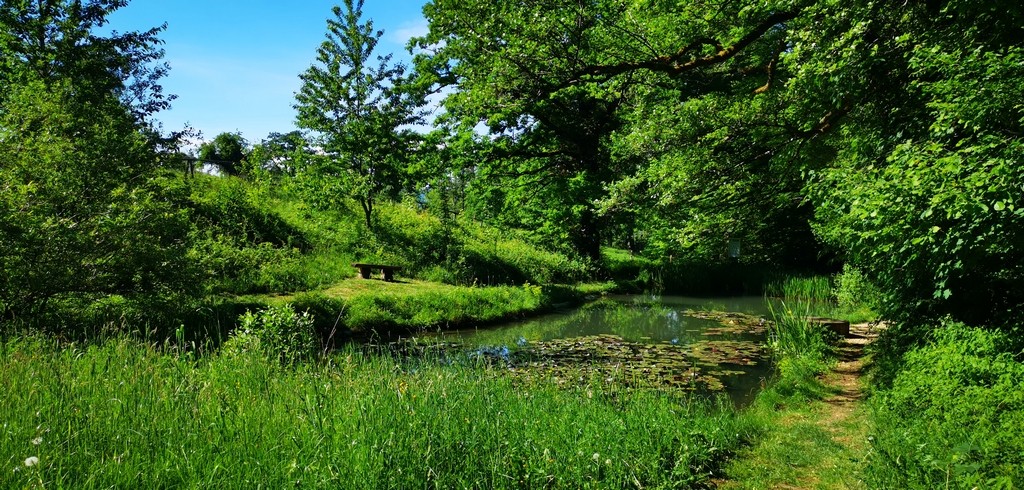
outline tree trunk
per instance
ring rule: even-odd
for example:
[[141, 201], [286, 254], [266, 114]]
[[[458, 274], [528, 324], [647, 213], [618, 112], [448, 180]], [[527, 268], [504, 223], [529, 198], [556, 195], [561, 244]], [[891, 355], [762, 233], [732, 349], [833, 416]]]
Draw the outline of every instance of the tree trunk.
[[575, 241], [577, 250], [584, 256], [591, 260], [595, 264], [600, 264], [601, 255], [600, 251], [601, 241], [601, 223], [595, 212], [591, 209], [587, 209], [580, 215], [580, 224], [579, 233]]
[[361, 199], [360, 203], [364, 212], [364, 216], [367, 229], [373, 230], [372, 229], [371, 217], [373, 208], [373, 202], [372, 198], [366, 197], [368, 198]]

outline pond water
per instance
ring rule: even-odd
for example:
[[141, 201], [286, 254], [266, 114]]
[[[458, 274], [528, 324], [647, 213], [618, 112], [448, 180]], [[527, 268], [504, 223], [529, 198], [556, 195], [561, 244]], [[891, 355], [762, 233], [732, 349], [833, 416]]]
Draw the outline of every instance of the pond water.
[[770, 375], [772, 367], [763, 346], [765, 339], [765, 319], [770, 314], [764, 297], [712, 298], [665, 297], [622, 295], [608, 297], [584, 307], [484, 329], [456, 331], [425, 335], [419, 339], [437, 341], [505, 361], [517, 375], [547, 376], [560, 382], [568, 382], [590, 376], [632, 387], [705, 392], [725, 392], [738, 405], [748, 405]]

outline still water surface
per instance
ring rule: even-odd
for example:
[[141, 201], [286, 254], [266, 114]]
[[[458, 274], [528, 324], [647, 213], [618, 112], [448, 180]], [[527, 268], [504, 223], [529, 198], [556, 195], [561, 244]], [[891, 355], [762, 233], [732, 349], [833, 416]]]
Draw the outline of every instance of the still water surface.
[[[489, 348], [494, 349], [526, 349], [538, 346], [558, 345], [569, 339], [577, 339], [582, 343], [627, 345], [630, 349], [618, 348], [615, 352], [634, 353], [622, 361], [627, 364], [649, 364], [655, 360], [635, 357], [639, 346], [651, 346], [681, 351], [690, 359], [685, 363], [699, 366], [702, 372], [714, 375], [729, 396], [740, 406], [749, 403], [771, 373], [772, 366], [762, 347], [766, 339], [762, 328], [749, 327], [770, 314], [764, 297], [699, 298], [663, 296], [619, 295], [609, 297], [598, 304], [482, 329], [447, 332], [431, 336], [463, 345], [467, 349]], [[707, 318], [706, 311], [742, 313], [749, 316]], [[674, 370], [683, 374], [689, 367], [675, 360], [673, 365], [659, 367], [659, 371]], [[665, 349], [646, 352], [664, 353]]]

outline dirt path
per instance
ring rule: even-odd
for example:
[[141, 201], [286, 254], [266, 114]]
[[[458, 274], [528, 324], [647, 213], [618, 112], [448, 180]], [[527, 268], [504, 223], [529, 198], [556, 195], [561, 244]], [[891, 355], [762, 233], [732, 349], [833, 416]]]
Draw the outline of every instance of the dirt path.
[[819, 377], [825, 394], [821, 400], [789, 407], [784, 406], [771, 415], [771, 427], [754, 446], [742, 451], [726, 469], [727, 479], [715, 481], [718, 489], [857, 489], [866, 488], [860, 475], [867, 451], [868, 419], [864, 398], [863, 376], [865, 364], [864, 347], [877, 337], [878, 328], [867, 324], [852, 325], [850, 335], [840, 345], [837, 365], [833, 371]]
[[878, 328], [869, 323], [851, 325], [850, 335], [839, 344], [838, 363], [834, 370], [819, 379], [834, 392], [822, 401], [830, 407], [823, 418], [817, 419], [816, 424], [835, 435], [836, 441], [848, 445], [859, 445], [865, 441], [848, 441], [849, 434], [842, 429], [863, 410], [864, 387], [862, 378], [865, 366], [865, 347], [878, 336]]
[[850, 336], [843, 340], [839, 348], [838, 363], [833, 372], [820, 378], [823, 383], [836, 392], [832, 395], [823, 400], [837, 409], [837, 413], [842, 413], [849, 409], [863, 398], [863, 387], [861, 379], [865, 366], [864, 349], [877, 335], [877, 327], [873, 328], [868, 324], [851, 325]]

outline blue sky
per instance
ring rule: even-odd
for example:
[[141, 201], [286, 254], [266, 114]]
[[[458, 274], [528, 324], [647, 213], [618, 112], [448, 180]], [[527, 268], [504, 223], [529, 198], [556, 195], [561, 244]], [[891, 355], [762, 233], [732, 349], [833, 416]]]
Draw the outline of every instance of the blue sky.
[[[164, 92], [178, 95], [172, 108], [156, 116], [166, 131], [181, 129], [187, 123], [202, 132], [204, 139], [211, 139], [219, 133], [239, 131], [250, 143], [258, 143], [271, 131], [285, 132], [295, 129], [294, 94], [300, 86], [298, 75], [314, 62], [317, 48], [325, 38], [326, 22], [336, 1], [306, 0], [291, 1], [269, 0], [132, 0], [128, 6], [114, 13], [108, 27], [119, 31], [144, 30], [166, 22], [168, 26], [161, 36], [164, 41], [165, 59], [171, 66], [171, 73], [163, 80]], [[377, 53], [395, 52], [395, 59], [409, 60], [404, 47], [409, 37], [426, 33], [426, 25], [421, 9], [426, 0], [365, 0], [364, 19], [372, 19], [376, 28], [385, 31]]]

